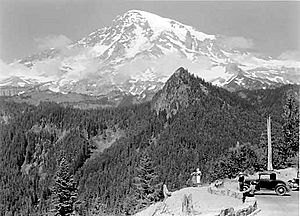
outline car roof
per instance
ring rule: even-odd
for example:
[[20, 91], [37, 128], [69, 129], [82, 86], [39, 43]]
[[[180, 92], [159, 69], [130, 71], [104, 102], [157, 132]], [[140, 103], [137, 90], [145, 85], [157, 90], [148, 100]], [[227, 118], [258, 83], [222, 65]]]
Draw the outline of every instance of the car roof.
[[273, 174], [277, 174], [280, 172], [272, 171], [265, 171], [257, 173], [260, 175], [268, 175]]

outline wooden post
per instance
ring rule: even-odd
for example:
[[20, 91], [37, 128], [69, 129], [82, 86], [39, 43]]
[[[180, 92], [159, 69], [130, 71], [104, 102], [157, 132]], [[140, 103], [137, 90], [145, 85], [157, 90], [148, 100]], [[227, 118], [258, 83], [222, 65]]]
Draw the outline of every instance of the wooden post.
[[268, 144], [268, 160], [267, 169], [269, 170], [273, 170], [272, 161], [272, 152], [271, 137], [271, 118], [269, 115], [269, 118], [267, 120], [267, 128]]
[[185, 194], [183, 198], [182, 205], [182, 212], [183, 214], [181, 215], [186, 216], [193, 216], [194, 214], [193, 204], [192, 200], [192, 196], [191, 194], [188, 196]]

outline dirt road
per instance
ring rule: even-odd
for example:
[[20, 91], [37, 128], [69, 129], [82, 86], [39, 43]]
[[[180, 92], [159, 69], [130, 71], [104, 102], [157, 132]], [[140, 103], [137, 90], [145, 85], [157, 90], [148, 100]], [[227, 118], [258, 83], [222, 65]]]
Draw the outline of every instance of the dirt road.
[[299, 192], [297, 191], [292, 191], [288, 194], [290, 195], [282, 196], [278, 196], [274, 193], [270, 193], [266, 192], [258, 194], [255, 196], [258, 201], [258, 205], [261, 210], [261, 212], [257, 215], [260, 216], [299, 216]]

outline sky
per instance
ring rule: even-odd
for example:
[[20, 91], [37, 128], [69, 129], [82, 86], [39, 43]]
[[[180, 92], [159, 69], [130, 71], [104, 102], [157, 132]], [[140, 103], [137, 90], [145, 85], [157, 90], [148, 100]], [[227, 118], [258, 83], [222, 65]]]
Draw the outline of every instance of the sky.
[[146, 11], [190, 25], [205, 33], [224, 35], [231, 39], [227, 42], [233, 46], [237, 45], [249, 49], [253, 52], [271, 56], [276, 58], [300, 60], [300, 2], [293, 1], [285, 2], [234, 1], [230, 2], [216, 1], [211, 2], [197, 1], [168, 1], [124, 0], [120, 1], [114, 0], [107, 1], [99, 0], [0, 0], [0, 60], [8, 63], [51, 47], [62, 47], [87, 35], [99, 28], [110, 25], [113, 19], [131, 9], [137, 9]]

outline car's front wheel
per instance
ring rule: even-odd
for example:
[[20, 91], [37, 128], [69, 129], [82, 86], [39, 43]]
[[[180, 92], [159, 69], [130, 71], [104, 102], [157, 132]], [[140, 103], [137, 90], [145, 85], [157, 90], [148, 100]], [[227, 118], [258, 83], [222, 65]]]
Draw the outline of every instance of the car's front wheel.
[[248, 184], [244, 184], [243, 189], [243, 191], [247, 190], [250, 186]]
[[278, 185], [275, 189], [276, 194], [282, 196], [286, 194], [287, 190], [285, 186], [283, 185]]

